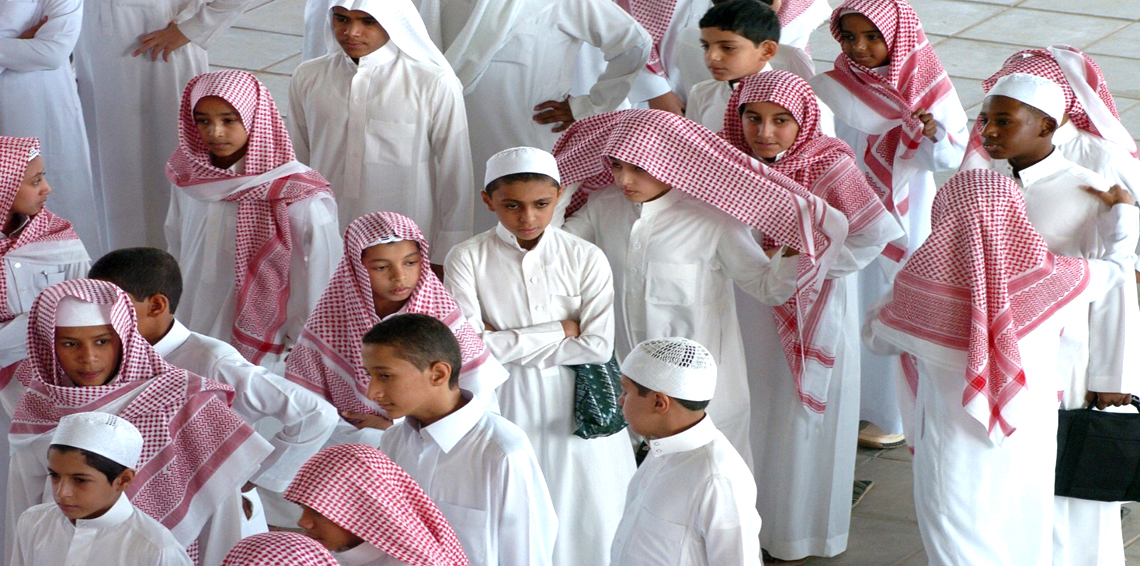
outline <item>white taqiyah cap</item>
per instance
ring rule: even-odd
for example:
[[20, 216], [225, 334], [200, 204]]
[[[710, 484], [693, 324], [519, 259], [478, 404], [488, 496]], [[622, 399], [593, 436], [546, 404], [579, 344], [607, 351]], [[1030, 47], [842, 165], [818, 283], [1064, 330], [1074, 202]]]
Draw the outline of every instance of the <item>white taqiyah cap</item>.
[[676, 337], [648, 340], [641, 343], [626, 357], [621, 367], [622, 373], [630, 379], [646, 388], [663, 393], [678, 399], [693, 401], [707, 401], [712, 399], [716, 385], [717, 371], [714, 359], [705, 347], [690, 339]]
[[137, 468], [144, 441], [137, 428], [126, 420], [112, 414], [97, 412], [86, 412], [67, 415], [61, 418], [51, 440], [51, 444], [66, 445], [100, 455], [129, 468]]
[[1000, 78], [988, 92], [986, 96], [1003, 96], [1014, 99], [1040, 110], [1060, 123], [1065, 113], [1066, 103], [1064, 93], [1061, 87], [1049, 79], [1024, 73], [1013, 73]]
[[111, 324], [111, 304], [99, 304], [88, 302], [73, 296], [64, 296], [59, 302], [56, 308], [56, 314], [55, 327], [75, 327], [107, 325]]
[[484, 187], [499, 178], [508, 175], [522, 173], [534, 173], [546, 175], [561, 183], [556, 158], [547, 151], [530, 147], [517, 147], [500, 151], [487, 160]]

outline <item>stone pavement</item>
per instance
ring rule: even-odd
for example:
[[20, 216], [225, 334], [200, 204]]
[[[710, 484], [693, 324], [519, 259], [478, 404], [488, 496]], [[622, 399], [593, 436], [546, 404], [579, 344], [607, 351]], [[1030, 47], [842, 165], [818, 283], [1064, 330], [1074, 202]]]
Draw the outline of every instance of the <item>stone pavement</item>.
[[[1134, 47], [1140, 40], [1140, 0], [913, 0], [929, 38], [951, 76], [968, 115], [976, 116], [982, 99], [981, 81], [998, 69], [1005, 58], [1017, 50], [1068, 42], [1094, 56], [1110, 83], [1124, 124], [1134, 135], [1140, 135], [1140, 51]], [[927, 564], [915, 520], [909, 451], [902, 449], [874, 451], [860, 449], [855, 477], [874, 480], [876, 485], [854, 511], [848, 551], [836, 558], [809, 560], [810, 565], [915, 566]], [[287, 114], [288, 78], [300, 61], [304, 0], [256, 0], [256, 6], [244, 15], [233, 28], [218, 38], [209, 51], [213, 68], [236, 68], [251, 71], [267, 84], [282, 112]], [[819, 71], [829, 70], [839, 48], [825, 28], [813, 36], [811, 47]], [[1140, 565], [1140, 506], [1124, 520], [1129, 565]]]

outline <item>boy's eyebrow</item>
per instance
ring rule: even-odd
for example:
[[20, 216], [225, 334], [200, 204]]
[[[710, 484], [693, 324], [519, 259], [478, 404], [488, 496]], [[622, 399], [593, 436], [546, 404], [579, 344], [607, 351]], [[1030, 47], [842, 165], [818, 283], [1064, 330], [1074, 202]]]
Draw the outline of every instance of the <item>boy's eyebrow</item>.
[[[235, 111], [225, 110], [225, 111], [218, 114], [220, 116], [237, 115]], [[194, 110], [193, 113], [194, 116], [203, 116], [208, 117], [209, 115], [203, 112]]]
[[418, 250], [409, 253], [404, 256], [405, 260], [406, 259], [413, 256], [419, 256], [420, 252]]

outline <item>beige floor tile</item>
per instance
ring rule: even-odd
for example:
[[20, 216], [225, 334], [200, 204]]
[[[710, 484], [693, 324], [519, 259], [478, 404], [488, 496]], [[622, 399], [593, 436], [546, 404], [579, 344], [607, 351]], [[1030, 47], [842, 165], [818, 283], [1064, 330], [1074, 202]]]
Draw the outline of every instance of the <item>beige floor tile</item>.
[[1082, 48], [1124, 27], [1128, 23], [1122, 20], [1072, 14], [1063, 16], [1065, 25], [1059, 25], [1060, 16], [1055, 12], [1024, 9], [1008, 10], [961, 33], [959, 37], [977, 40], [1035, 47], [1056, 43], [1063, 43]]
[[1047, 10], [1136, 20], [1140, 18], [1140, 2], [1132, 0], [1027, 0], [1017, 7], [1026, 8]]
[[1000, 69], [1005, 59], [1022, 48], [1015, 46], [954, 38], [950, 38], [936, 46], [935, 50], [951, 77], [959, 77], [980, 80], [987, 78]]
[[876, 483], [858, 506], [854, 508], [853, 514], [858, 516], [900, 521], [916, 521], [913, 491], [913, 476], [911, 463], [879, 457], [856, 468], [855, 478], [859, 480], [871, 480]]
[[232, 28], [213, 42], [208, 51], [211, 64], [227, 67], [240, 68], [250, 70], [261, 70], [301, 52], [301, 37], [248, 29]]
[[297, 67], [301, 62], [301, 54], [296, 54], [283, 61], [266, 68], [266, 71], [274, 73], [283, 74], [291, 76]]
[[954, 0], [919, 0], [911, 3], [918, 15], [927, 34], [952, 35], [983, 21], [990, 19], [1007, 8], [990, 4], [984, 4]]
[[[1094, 57], [1098, 55], [1130, 55], [1135, 56], [1137, 52], [1136, 47], [1140, 42], [1140, 23], [1133, 23], [1111, 35], [1088, 46], [1085, 51]], [[1139, 7], [1140, 2], [1136, 2]]]
[[305, 0], [270, 0], [259, 7], [243, 14], [234, 27], [259, 30], [299, 36], [303, 34], [303, 20]]
[[922, 546], [917, 524], [862, 517], [859, 521], [853, 521], [847, 551], [833, 558], [811, 558], [805, 566], [892, 566], [920, 551]]

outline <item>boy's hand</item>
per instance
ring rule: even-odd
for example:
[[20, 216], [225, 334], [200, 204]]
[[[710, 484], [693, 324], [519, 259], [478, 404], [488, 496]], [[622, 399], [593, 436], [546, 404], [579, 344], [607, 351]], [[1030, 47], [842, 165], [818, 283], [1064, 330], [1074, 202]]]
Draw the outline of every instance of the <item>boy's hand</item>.
[[484, 320], [483, 323], [485, 330], [491, 332], [495, 332], [499, 330], [490, 323]]
[[1110, 406], [1125, 406], [1130, 404], [1132, 400], [1132, 395], [1128, 393], [1113, 393], [1095, 392], [1089, 391], [1086, 395], [1086, 401], [1091, 404], [1095, 402], [1096, 408], [1102, 410]]
[[140, 47], [131, 54], [133, 58], [151, 50], [151, 60], [155, 61], [161, 53], [164, 61], [168, 62], [170, 54], [189, 43], [190, 41], [179, 29], [176, 23], [171, 22], [166, 28], [145, 35], [140, 38]]
[[558, 133], [564, 131], [575, 121], [569, 102], [569, 95], [561, 101], [550, 100], [542, 103], [534, 107], [535, 114], [533, 120], [539, 124], [544, 124], [560, 123], [560, 125], [552, 128], [551, 132]]
[[48, 18], [47, 16], [44, 16], [39, 22], [28, 29], [18, 36], [18, 39], [33, 39], [35, 35], [42, 26], [47, 22]]
[[680, 99], [678, 95], [671, 91], [662, 95], [648, 100], [647, 102], [650, 109], [663, 110], [682, 116], [684, 116], [685, 107], [684, 102]]
[[932, 114], [927, 112], [924, 108], [919, 108], [912, 113], [912, 117], [920, 120], [923, 124], [923, 130], [922, 134], [933, 142], [937, 141], [934, 137], [937, 131], [937, 124]]
[[561, 323], [566, 338], [578, 338], [580, 335], [580, 327], [578, 322], [573, 320], [563, 320]]
[[1086, 192], [1096, 197], [1110, 208], [1117, 204], [1123, 204], [1134, 205], [1136, 201], [1129, 191], [1123, 188], [1119, 185], [1114, 185], [1107, 191], [1101, 191], [1089, 186], [1082, 187]]
[[340, 415], [348, 422], [358, 429], [371, 428], [382, 430], [386, 430], [393, 425], [393, 420], [387, 418], [383, 416], [364, 413], [356, 413], [345, 411], [340, 411]]

